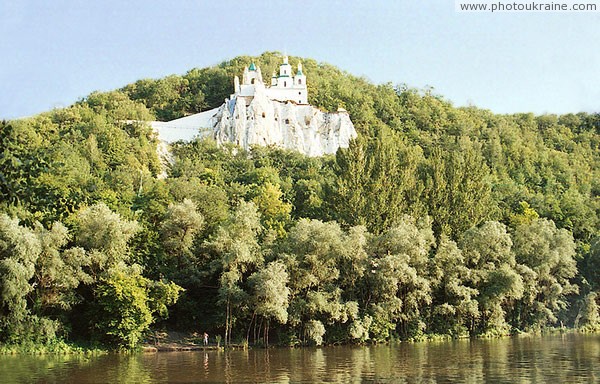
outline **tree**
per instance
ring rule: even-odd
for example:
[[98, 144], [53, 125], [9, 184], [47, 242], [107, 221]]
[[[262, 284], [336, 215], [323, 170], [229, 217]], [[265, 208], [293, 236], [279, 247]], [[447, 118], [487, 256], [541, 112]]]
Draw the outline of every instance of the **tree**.
[[467, 267], [472, 271], [469, 285], [480, 293], [477, 297], [480, 316], [478, 320], [473, 317], [469, 329], [471, 333], [482, 332], [505, 334], [509, 332], [508, 325], [506, 321], [506, 307], [510, 307], [514, 302], [523, 296], [523, 279], [516, 269], [517, 265], [512, 250], [513, 243], [505, 225], [498, 222], [489, 221], [478, 227], [473, 227], [464, 233], [459, 243], [465, 257]]
[[[358, 304], [350, 298], [344, 298], [342, 288], [350, 281], [340, 278], [340, 267], [348, 268], [347, 263], [353, 252], [360, 253], [359, 249], [349, 249], [350, 246], [360, 244], [348, 237], [335, 222], [324, 223], [318, 220], [302, 219], [288, 232], [288, 236], [283, 242], [279, 251], [279, 256], [286, 266], [290, 277], [290, 287], [289, 323], [297, 331], [297, 335], [301, 337], [307, 336], [312, 337], [312, 331], [307, 328], [307, 324], [345, 324], [349, 321], [356, 319], [358, 315]], [[319, 337], [325, 335], [325, 330], [323, 326]], [[320, 326], [314, 329], [321, 330]]]
[[96, 276], [106, 271], [112, 267], [120, 263], [127, 263], [130, 256], [128, 246], [128, 242], [139, 229], [138, 222], [123, 220], [118, 214], [113, 212], [103, 202], [98, 204], [82, 209], [76, 216], [75, 221], [76, 225], [75, 238], [76, 244], [84, 249], [91, 254], [92, 258], [91, 270], [92, 275]]
[[97, 303], [93, 311], [97, 321], [94, 325], [96, 331], [105, 342], [129, 349], [133, 348], [139, 344], [143, 334], [155, 319], [153, 315], [157, 313], [162, 316], [167, 316], [166, 306], [176, 302], [181, 288], [174, 284], [167, 284], [160, 282], [153, 283], [148, 279], [142, 276], [139, 266], [133, 266], [128, 268], [120, 268], [114, 271], [108, 276], [102, 277], [94, 292]]
[[153, 111], [157, 118], [162, 121], [169, 121], [184, 116], [189, 113], [194, 113], [199, 112], [206, 107], [204, 100], [204, 94], [199, 90], [192, 96], [189, 91], [189, 81], [181, 76], [172, 75], [161, 79], [156, 80], [146, 79], [140, 80], [123, 88], [123, 92], [127, 94], [132, 100], [136, 100], [144, 103], [147, 108]]
[[322, 322], [318, 320], [309, 320], [305, 326], [305, 332], [308, 338], [318, 346], [320, 346], [323, 342], [323, 337], [326, 331], [324, 326]]
[[404, 216], [398, 224], [374, 238], [370, 246], [370, 251], [374, 256], [371, 262], [371, 272], [368, 276], [368, 285], [372, 296], [368, 301], [374, 325], [378, 330], [377, 338], [387, 338], [389, 330], [396, 331], [404, 338], [418, 337], [425, 330], [425, 324], [422, 317], [421, 308], [431, 303], [431, 286], [428, 276], [428, 267], [429, 253], [435, 242], [429, 218], [417, 220], [409, 216]]
[[68, 310], [79, 301], [75, 290], [81, 284], [92, 284], [92, 277], [84, 270], [90, 265], [90, 258], [83, 249], [78, 247], [65, 248], [71, 237], [66, 227], [61, 222], [55, 222], [50, 229], [46, 229], [38, 221], [34, 230], [40, 241], [41, 251], [36, 262], [34, 278], [35, 294], [34, 311], [41, 315], [53, 309]]
[[253, 295], [252, 300], [255, 305], [254, 315], [262, 316], [267, 320], [264, 329], [264, 341], [266, 346], [268, 346], [269, 325], [270, 319], [274, 319], [283, 324], [287, 323], [288, 315], [287, 309], [288, 309], [290, 290], [287, 286], [288, 280], [288, 275], [284, 264], [280, 261], [273, 261], [260, 270], [251, 275], [248, 280], [250, 285], [253, 289]]
[[19, 342], [28, 338], [33, 330], [29, 329], [28, 318], [31, 314], [27, 301], [27, 297], [33, 290], [30, 280], [35, 276], [35, 265], [41, 251], [41, 246], [39, 239], [31, 229], [20, 226], [18, 219], [12, 219], [5, 214], [0, 214], [0, 274], [2, 278], [0, 282], [0, 328], [3, 341]]
[[600, 313], [597, 302], [597, 295], [595, 292], [591, 292], [585, 296], [582, 307], [579, 313], [575, 322], [575, 326], [580, 328], [584, 330], [593, 331], [597, 331], [600, 327]]
[[204, 217], [197, 211], [196, 204], [188, 199], [184, 199], [181, 203], [169, 205], [168, 210], [162, 223], [160, 229], [163, 245], [165, 250], [169, 256], [177, 260], [177, 269], [183, 268], [192, 256], [194, 242], [196, 235], [204, 226]]
[[279, 187], [268, 182], [258, 188], [258, 195], [252, 200], [256, 205], [258, 210], [261, 214], [262, 224], [267, 229], [274, 230], [279, 236], [283, 236], [285, 233], [285, 228], [290, 220], [290, 214], [292, 210], [292, 205], [282, 200], [282, 193]]
[[428, 160], [423, 177], [425, 186], [424, 198], [427, 203], [429, 215], [433, 218], [433, 228], [436, 234], [445, 234], [456, 238], [462, 233], [473, 226], [481, 224], [485, 219], [491, 218], [495, 210], [495, 203], [492, 198], [488, 167], [480, 153], [473, 144], [465, 143], [459, 148], [452, 150], [434, 149], [431, 156]]
[[92, 279], [89, 289], [81, 292], [85, 298], [82, 309], [86, 314], [86, 320], [92, 335], [103, 341], [124, 348], [134, 348], [139, 342], [142, 334], [155, 319], [154, 314], [166, 317], [166, 306], [175, 303], [182, 288], [172, 283], [151, 281], [142, 275], [142, 267], [131, 262], [131, 251], [128, 243], [139, 229], [139, 224], [135, 221], [123, 220], [119, 214], [112, 212], [103, 202], [81, 210], [74, 219], [76, 228], [75, 237], [76, 244], [83, 248], [90, 259], [87, 265]]
[[532, 270], [534, 279], [530, 279], [522, 298], [515, 307], [515, 325], [523, 329], [529, 327], [538, 328], [556, 323], [559, 312], [567, 309], [567, 296], [578, 292], [578, 287], [569, 281], [576, 275], [575, 246], [572, 234], [564, 229], [557, 229], [553, 221], [545, 219], [536, 219], [527, 224], [520, 225], [516, 229], [513, 237], [515, 257], [517, 262]]
[[589, 252], [583, 264], [582, 273], [587, 281], [591, 284], [593, 290], [598, 291], [600, 288], [600, 273], [597, 272], [600, 270], [600, 236], [598, 236], [592, 240]]
[[443, 334], [448, 334], [459, 337], [468, 331], [471, 319], [479, 317], [479, 311], [476, 299], [478, 290], [468, 285], [471, 279], [471, 272], [466, 265], [463, 253], [458, 247], [456, 243], [446, 236], [442, 236], [437, 247], [436, 252], [432, 260], [430, 269], [432, 290], [431, 319], [431, 331]]
[[248, 297], [241, 284], [245, 281], [252, 271], [262, 264], [263, 260], [258, 241], [258, 237], [262, 229], [259, 216], [256, 207], [253, 203], [241, 202], [225, 223], [218, 229], [215, 235], [205, 246], [216, 256], [211, 267], [214, 271], [220, 274], [219, 281], [219, 300], [225, 307], [225, 342], [227, 346], [231, 341], [231, 335], [236, 317], [240, 316], [242, 312], [232, 313], [232, 307], [246, 305]]
[[414, 148], [407, 147], [393, 131], [383, 128], [378, 130], [374, 138], [359, 138], [351, 142], [349, 149], [340, 149], [336, 155], [336, 169], [337, 178], [334, 186], [335, 194], [334, 205], [330, 209], [339, 212], [335, 217], [342, 223], [352, 226], [357, 225], [365, 225], [371, 232], [379, 233], [393, 225], [400, 219], [402, 214], [408, 213], [409, 208], [418, 213], [419, 197], [421, 186], [418, 182], [416, 171], [420, 155], [419, 151]]
[[44, 228], [39, 222], [35, 222], [33, 230], [19, 224], [18, 219], [12, 219], [4, 214], [0, 214], [0, 268], [3, 278], [0, 282], [1, 291], [0, 300], [0, 340], [15, 343], [30, 341], [45, 343], [54, 341], [60, 332], [69, 327], [65, 322], [65, 314], [79, 301], [76, 289], [82, 284], [89, 284], [93, 280], [84, 270], [90, 260], [82, 248], [66, 248], [69, 237], [66, 227], [57, 221], [50, 229]]

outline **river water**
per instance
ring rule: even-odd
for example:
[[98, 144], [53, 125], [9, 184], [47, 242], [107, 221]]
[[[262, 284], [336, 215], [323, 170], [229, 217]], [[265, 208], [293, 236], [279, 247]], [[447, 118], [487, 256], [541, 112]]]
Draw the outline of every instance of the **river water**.
[[600, 382], [600, 335], [563, 335], [524, 337], [488, 340], [468, 340], [371, 346], [351, 346], [293, 349], [259, 349], [244, 351], [168, 352], [125, 355], [113, 354], [95, 357], [73, 356], [36, 357], [28, 356], [0, 356], [0, 383], [178, 383], [201, 382], [274, 382], [278, 383], [315, 382], [438, 383], [585, 383]]

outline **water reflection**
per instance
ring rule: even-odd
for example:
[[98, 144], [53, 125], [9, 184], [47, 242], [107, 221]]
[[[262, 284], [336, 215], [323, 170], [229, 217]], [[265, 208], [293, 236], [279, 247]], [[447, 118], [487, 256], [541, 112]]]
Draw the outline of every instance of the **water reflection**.
[[60, 382], [92, 383], [103, 382], [136, 383], [225, 382], [274, 382], [279, 383], [302, 382], [344, 382], [441, 383], [455, 382], [468, 383], [491, 382], [503, 383], [597, 382], [600, 378], [600, 335], [563, 335], [546, 337], [526, 337], [498, 340], [468, 340], [434, 343], [401, 344], [393, 346], [341, 347], [231, 351], [190, 352], [86, 357], [82, 356], [34, 357], [0, 356], [0, 378], [1, 383]]

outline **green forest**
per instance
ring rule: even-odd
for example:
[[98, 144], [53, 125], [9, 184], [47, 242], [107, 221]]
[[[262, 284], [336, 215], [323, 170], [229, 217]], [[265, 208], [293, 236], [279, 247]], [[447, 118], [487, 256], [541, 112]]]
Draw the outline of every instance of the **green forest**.
[[309, 58], [289, 57], [292, 66], [301, 61], [308, 78], [309, 103], [327, 112], [346, 108], [360, 136], [347, 148], [325, 157], [310, 157], [278, 148], [254, 147], [250, 151], [204, 139], [171, 145], [172, 162], [159, 158], [156, 138], [146, 121], [169, 120], [220, 106], [233, 90], [233, 78], [253, 61], [269, 74], [280, 64], [281, 54], [269, 51], [257, 57], [241, 56], [214, 66], [160, 79], [144, 79], [110, 92], [95, 92], [70, 106], [23, 119], [0, 122], [0, 343], [4, 345], [70, 343], [130, 349], [139, 345], [152, 330], [161, 329], [204, 332], [222, 337], [223, 342], [289, 346], [418, 340], [436, 337], [496, 336], [566, 327], [588, 332], [600, 329], [597, 294], [600, 290], [600, 114], [535, 115], [530, 113], [502, 115], [475, 107], [455, 107], [432, 89], [414, 89], [402, 84], [378, 84]]

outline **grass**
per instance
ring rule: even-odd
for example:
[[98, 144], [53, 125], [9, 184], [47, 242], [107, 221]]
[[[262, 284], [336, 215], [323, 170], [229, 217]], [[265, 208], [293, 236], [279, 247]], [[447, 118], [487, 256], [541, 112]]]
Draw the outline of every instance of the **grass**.
[[26, 342], [18, 344], [0, 344], [0, 355], [44, 355], [48, 354], [61, 355], [77, 354], [86, 355], [98, 355], [108, 353], [108, 350], [96, 347], [76, 345], [72, 343], [68, 343], [62, 340], [58, 340], [45, 344], [41, 344], [30, 342]]

